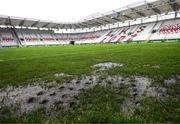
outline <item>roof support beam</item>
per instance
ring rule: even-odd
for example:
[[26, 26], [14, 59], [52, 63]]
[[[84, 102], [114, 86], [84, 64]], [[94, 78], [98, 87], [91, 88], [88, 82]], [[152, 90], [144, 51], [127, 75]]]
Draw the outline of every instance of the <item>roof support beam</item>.
[[143, 13], [141, 12], [140, 12], [133, 8], [131, 8], [127, 6], [127, 8], [131, 10], [131, 11], [137, 13], [135, 14], [143, 17], [147, 16]]
[[[99, 26], [104, 25], [104, 24], [97, 21], [92, 20], [92, 22], [91, 20], [92, 24], [97, 24], [97, 26]], [[90, 20], [89, 19], [89, 21], [90, 21]]]
[[[92, 16], [93, 17], [92, 22], [95, 22], [92, 24], [96, 23], [94, 24], [99, 24], [99, 26], [102, 25], [104, 25], [104, 22], [106, 24], [110, 24], [108, 23], [110, 22], [100, 18], [96, 18]], [[89, 21], [90, 21], [90, 20], [89, 19]], [[102, 23], [101, 24], [101, 22], [102, 22]]]
[[125, 17], [132, 20], [133, 18], [127, 15], [122, 15]]
[[64, 29], [69, 30], [67, 29], [72, 29], [72, 27], [66, 23], [67, 24], [62, 24], [64, 25], [63, 28]]
[[50, 23], [46, 23], [46, 24], [42, 26], [42, 28], [46, 28]]
[[158, 14], [161, 14], [161, 11], [157, 8], [153, 8], [153, 5], [149, 3], [146, 2], [149, 8], [154, 12]]
[[83, 27], [78, 24], [73, 24], [76, 29], [79, 28], [79, 29]]
[[110, 23], [105, 21], [105, 20], [91, 16], [93, 18], [90, 20], [86, 20], [85, 18], [86, 23], [89, 22], [88, 24], [93, 25], [91, 26], [95, 27], [99, 26], [104, 25], [104, 21], [107, 25], [107, 23]]
[[155, 13], [160, 14], [161, 14], [161, 11], [157, 8], [151, 8]]
[[97, 19], [100, 20], [108, 24], [108, 23], [112, 23], [113, 22], [100, 18]]
[[85, 25], [82, 23], [79, 23], [74, 25], [77, 25], [81, 28], [88, 28], [89, 26], [90, 25]]
[[122, 19], [116, 18], [112, 18], [113, 20], [118, 21], [124, 21]]
[[73, 29], [73, 26], [70, 24], [69, 24], [66, 26], [70, 28], [68, 29]]
[[136, 13], [136, 14], [140, 16], [145, 17], [145, 14], [141, 12], [139, 12], [135, 9], [134, 8], [130, 8], [131, 10], [132, 11]]
[[91, 27], [95, 26], [87, 22], [82, 22], [84, 23], [80, 23], [84, 25], [85, 23], [85, 25], [90, 27], [93, 26]]
[[169, 0], [170, 4], [169, 4], [171, 7], [173, 11], [178, 11], [180, 8], [180, 4], [179, 6], [176, 2], [176, 0]]
[[94, 25], [94, 22], [95, 21], [89, 20], [84, 21], [86, 22], [82, 22], [85, 24], [91, 26], [89, 27], [94, 27], [102, 25], [102, 23], [99, 24], [95, 23], [96, 24], [98, 25]]
[[5, 25], [9, 25], [12, 26], [11, 20], [10, 17], [8, 17], [5, 22]]
[[23, 26], [25, 22], [25, 19], [23, 20], [19, 23], [19, 26]]
[[40, 22], [38, 21], [34, 22], [31, 26], [32, 27], [36, 27], [36, 25]]
[[117, 16], [113, 17], [110, 18], [116, 21], [123, 22], [123, 18], [121, 16], [120, 12], [112, 11], [115, 13], [117, 13]]
[[61, 29], [64, 29], [65, 28], [65, 24], [62, 24]]
[[123, 20], [116, 18], [118, 17], [110, 17], [107, 15], [102, 14], [104, 18], [105, 18], [110, 21], [112, 21], [109, 23], [114, 23], [118, 21], [122, 21]]
[[52, 27], [50, 28], [59, 28], [60, 24], [58, 24]]

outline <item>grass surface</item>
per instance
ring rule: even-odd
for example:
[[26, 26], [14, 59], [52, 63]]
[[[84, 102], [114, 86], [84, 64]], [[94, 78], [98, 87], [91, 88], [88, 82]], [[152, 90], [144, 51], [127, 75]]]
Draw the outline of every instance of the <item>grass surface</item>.
[[[126, 65], [123, 69], [119, 68], [109, 72], [111, 74], [136, 75], [160, 76], [167, 77], [174, 74], [180, 74], [180, 43], [155, 43], [151, 44], [139, 44], [117, 45], [98, 45], [76, 46], [68, 46], [46, 47], [22, 48], [4, 49], [0, 49], [0, 88], [9, 85], [15, 85], [22, 84], [32, 79], [39, 78], [51, 78], [55, 73], [59, 73], [63, 72], [69, 74], [77, 75], [86, 74], [90, 74], [92, 70], [90, 66], [102, 62], [110, 62], [122, 63]], [[161, 67], [158, 69], [154, 69], [144, 65], [158, 65]]]
[[[118, 68], [108, 71], [109, 75], [119, 74], [127, 76], [132, 75], [136, 75], [147, 76], [155, 79], [155, 83], [159, 83], [159, 85], [163, 85], [162, 80], [167, 79], [173, 75], [180, 75], [180, 42], [175, 43], [156, 43], [134, 44], [112, 45], [94, 45], [72, 46], [41, 47], [23, 48], [0, 49], [0, 88], [10, 85], [23, 85], [29, 83], [33, 83], [33, 80], [40, 78], [43, 80], [56, 80], [53, 75], [56, 73], [65, 73], [75, 75], [87, 74], [87, 75], [91, 74], [92, 70], [91, 66], [98, 63], [105, 62], [110, 62], [121, 63], [125, 65], [123, 68]], [[155, 100], [150, 98], [144, 98], [142, 106], [143, 107], [133, 110], [133, 115], [129, 117], [122, 115], [120, 105], [128, 95], [128, 89], [124, 88], [121, 93], [116, 94], [117, 90], [112, 88], [96, 87], [81, 94], [80, 99], [80, 103], [72, 108], [72, 110], [64, 112], [61, 108], [55, 109], [60, 113], [52, 118], [49, 114], [47, 118], [46, 111], [42, 109], [22, 116], [18, 118], [14, 118], [10, 115], [6, 118], [0, 119], [0, 122], [48, 122], [46, 123], [55, 122], [124, 122], [180, 122], [180, 99], [178, 94], [180, 94], [180, 86], [176, 84], [169, 87], [166, 87], [169, 95], [168, 100], [164, 101]], [[160, 68], [152, 68], [152, 66], [156, 66], [157, 64]], [[9, 110], [2, 110], [6, 114]], [[59, 83], [64, 83], [60, 79]]]

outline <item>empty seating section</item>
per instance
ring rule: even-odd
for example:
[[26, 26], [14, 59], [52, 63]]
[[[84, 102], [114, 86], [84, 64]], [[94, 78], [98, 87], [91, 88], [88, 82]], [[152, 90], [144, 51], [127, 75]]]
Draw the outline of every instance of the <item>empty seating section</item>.
[[149, 23], [130, 26], [117, 28], [115, 29], [111, 29], [100, 31], [81, 33], [65, 33], [59, 34], [55, 33], [52, 31], [42, 30], [20, 29], [15, 29], [15, 30], [8, 28], [0, 28], [0, 46], [16, 46], [20, 44], [24, 46], [35, 45], [63, 45], [70, 44], [71, 41], [75, 41], [75, 44], [80, 44], [101, 43], [119, 43], [137, 41], [152, 41], [165, 40], [180, 39], [180, 19], [176, 19], [174, 20], [170, 20], [157, 22], [153, 22]]
[[68, 34], [55, 34], [56, 39], [59, 41], [59, 44], [64, 45], [70, 44], [69, 43]]
[[76, 44], [82, 44], [85, 43], [83, 44], [88, 43], [93, 43], [94, 40], [100, 37], [99, 32], [98, 33], [96, 32], [89, 32], [87, 33], [83, 33], [73, 34], [69, 35], [69, 40], [76, 41]]
[[165, 34], [164, 40], [165, 39], [178, 39], [180, 36], [180, 20], [174, 20], [172, 24], [172, 21], [169, 21], [165, 23], [164, 24], [159, 30], [159, 35], [161, 35]]
[[166, 21], [156, 22], [144, 24], [136, 25], [128, 27], [124, 27], [117, 29], [108, 30], [105, 34], [100, 37], [98, 41], [101, 43], [105, 43], [122, 42], [128, 42], [137, 41], [141, 41], [166, 40], [172, 40], [180, 39], [180, 19], [175, 19], [177, 20], [172, 20]]
[[178, 20], [173, 20], [162, 22], [161, 26], [160, 27], [155, 29], [153, 33], [151, 38], [149, 39], [152, 40], [160, 40], [164, 39], [164, 40], [168, 39], [166, 40], [176, 39], [180, 39], [180, 19], [176, 19]]
[[34, 30], [24, 29], [17, 29], [16, 31], [20, 40], [20, 41], [22, 44], [23, 45], [40, 45], [59, 44], [53, 36], [51, 36], [51, 32], [47, 31]]
[[14, 37], [12, 31], [9, 29], [1, 29], [0, 27], [0, 46], [18, 46], [17, 42]]
[[152, 31], [155, 24], [156, 23], [149, 23], [151, 24], [146, 24], [139, 26], [135, 33], [136, 37], [133, 38], [133, 41], [141, 41], [148, 40], [149, 36], [150, 36]]
[[56, 45], [60, 44], [58, 41], [58, 40], [54, 34], [54, 33], [50, 31], [51, 32], [45, 31], [41, 31], [38, 33], [41, 41], [46, 45]]

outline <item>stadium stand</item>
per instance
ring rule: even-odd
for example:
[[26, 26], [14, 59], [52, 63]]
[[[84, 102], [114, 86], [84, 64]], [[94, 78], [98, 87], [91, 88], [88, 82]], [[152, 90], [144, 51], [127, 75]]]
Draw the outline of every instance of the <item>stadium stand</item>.
[[[180, 19], [176, 19], [178, 20], [173, 20], [162, 22], [158, 22], [157, 27], [156, 26], [153, 30], [155, 31], [150, 38], [150, 40], [163, 40], [161, 39], [165, 40], [178, 39], [180, 39]], [[160, 25], [162, 26], [159, 26]]]
[[1, 27], [0, 30], [0, 46], [5, 46], [3, 47], [12, 46], [18, 46], [18, 44], [12, 30], [7, 28], [2, 29]]
[[[180, 19], [175, 19], [177, 20], [170, 20], [157, 22], [135, 25], [113, 29], [100, 31], [83, 33], [78, 33], [58, 34], [51, 31], [24, 29], [18, 29], [14, 30], [10, 28], [8, 29], [0, 29], [0, 36], [1, 46], [18, 46], [17, 40], [15, 39], [19, 39], [21, 45], [23, 46], [27, 46], [48, 45], [65, 45], [70, 44], [70, 41], [75, 41], [75, 44], [81, 44], [102, 43], [119, 43], [137, 41], [149, 41], [170, 40], [175, 40], [180, 39]], [[17, 37], [13, 34], [17, 33]]]
[[[139, 2], [136, 4], [129, 5], [125, 7], [105, 13], [101, 14], [94, 15], [86, 18], [80, 21], [71, 23], [63, 23], [44, 21], [32, 19], [28, 19], [6, 16], [0, 16], [0, 26], [8, 26], [5, 28], [0, 28], [0, 47], [25, 46], [34, 46], [57, 45], [80, 44], [90, 44], [103, 43], [101, 44], [110, 43], [126, 43], [133, 42], [156, 41], [180, 40], [180, 0], [147, 0], [145, 1]], [[83, 32], [55, 33], [55, 29], [70, 30], [85, 29], [89, 31]], [[122, 25], [115, 27], [110, 27], [110, 25], [114, 25], [118, 23]], [[150, 21], [144, 21], [144, 20], [153, 19]], [[141, 22], [135, 23], [138, 19]], [[100, 28], [100, 30], [95, 30], [95, 28]], [[109, 26], [109, 28], [104, 28], [105, 26]], [[19, 28], [15, 28], [18, 26]], [[90, 29], [94, 29], [93, 31]]]

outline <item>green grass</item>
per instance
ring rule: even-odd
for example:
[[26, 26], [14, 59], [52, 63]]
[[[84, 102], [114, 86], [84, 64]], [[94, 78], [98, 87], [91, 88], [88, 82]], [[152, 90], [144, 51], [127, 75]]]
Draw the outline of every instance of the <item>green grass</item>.
[[[46, 47], [22, 48], [4, 49], [0, 49], [0, 60], [4, 60], [0, 62], [0, 87], [4, 87], [8, 85], [17, 85], [25, 83], [29, 83], [28, 80], [39, 78], [52, 78], [53, 74], [63, 72], [69, 74], [77, 75], [86, 74], [90, 74], [92, 70], [90, 66], [102, 62], [110, 61], [118, 63], [122, 63], [126, 65], [123, 69], [119, 68], [108, 73], [113, 74], [133, 75], [135, 74], [137, 75], [160, 76], [167, 77], [174, 74], [180, 74], [180, 68], [178, 68], [180, 64], [180, 43], [153, 43], [151, 44], [136, 44], [114, 45], [97, 45], [75, 46], [68, 46]], [[155, 69], [148, 67], [143, 67], [147, 64], [154, 65], [160, 65], [160, 69]]]
[[[32, 83], [39, 78], [43, 80], [55, 80], [60, 83], [64, 83], [67, 79], [62, 80], [54, 78], [54, 73], [65, 73], [75, 75], [85, 74], [90, 75], [92, 71], [91, 65], [103, 62], [110, 62], [121, 63], [125, 65], [124, 67], [111, 70], [107, 72], [110, 75], [118, 74], [127, 76], [134, 75], [148, 76], [154, 79], [156, 84], [161, 85], [163, 80], [175, 75], [180, 75], [180, 42], [174, 43], [154, 43], [132, 44], [110, 45], [92, 45], [70, 46], [39, 47], [23, 48], [0, 49], [0, 88], [10, 85], [24, 85], [28, 83]], [[42, 109], [22, 116], [17, 118], [9, 115], [5, 118], [1, 118], [0, 122], [44, 122], [42, 123], [73, 122], [176, 122], [176, 123], [180, 122], [180, 99], [179, 95], [180, 87], [179, 85], [174, 85], [170, 86], [166, 86], [168, 94], [168, 99], [165, 101], [160, 101], [156, 99], [147, 98], [143, 98], [143, 103], [141, 107], [133, 110], [133, 115], [128, 117], [128, 116], [123, 115], [120, 107], [121, 103], [128, 97], [128, 89], [125, 88], [117, 94], [117, 89], [101, 87], [96, 87], [85, 92], [80, 95], [80, 103], [74, 106], [71, 110], [67, 111], [62, 110], [62, 108], [55, 108], [58, 114], [55, 116], [51, 116], [47, 115], [47, 111]], [[154, 65], [159, 65], [161, 68], [150, 68]], [[11, 114], [6, 109], [2, 109], [3, 112]], [[143, 66], [147, 64], [151, 66]]]

